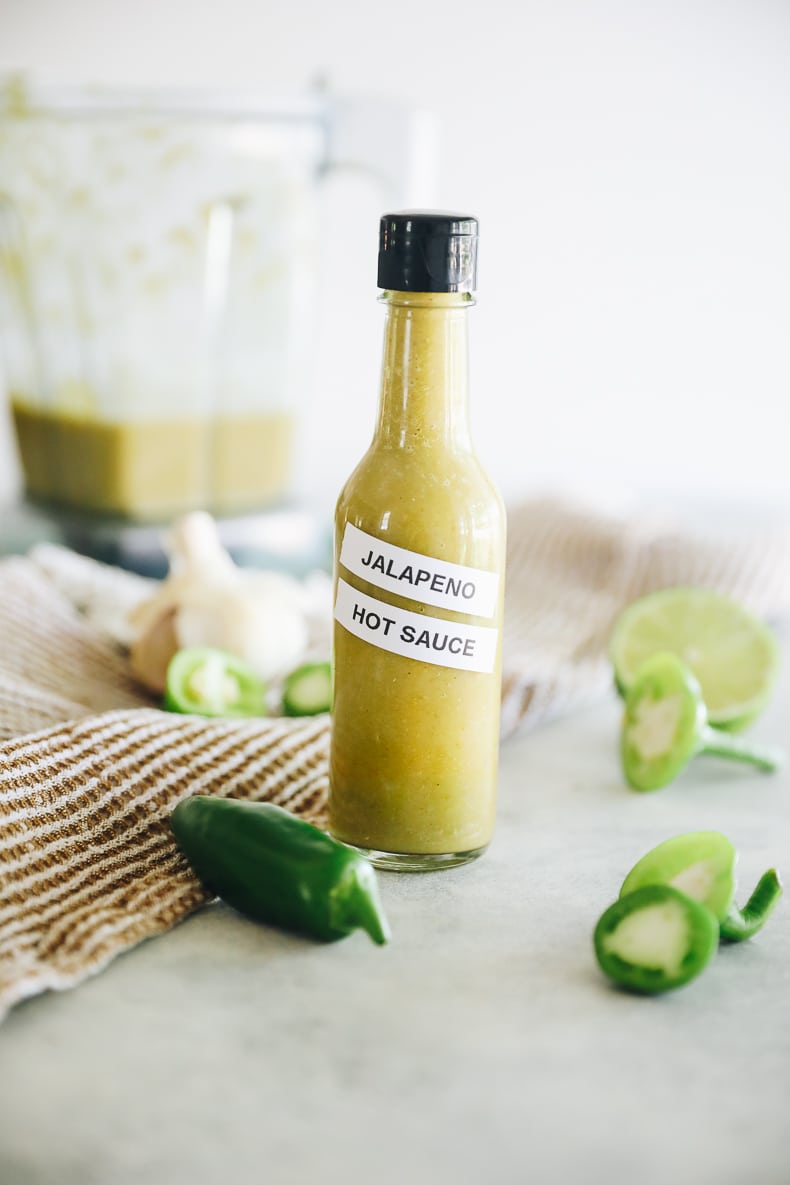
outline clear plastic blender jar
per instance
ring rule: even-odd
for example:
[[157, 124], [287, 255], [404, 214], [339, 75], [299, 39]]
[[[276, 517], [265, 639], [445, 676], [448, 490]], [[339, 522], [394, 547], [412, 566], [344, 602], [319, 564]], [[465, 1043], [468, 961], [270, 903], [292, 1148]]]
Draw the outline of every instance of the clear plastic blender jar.
[[[379, 111], [331, 102], [320, 94], [297, 103], [276, 104], [231, 96], [142, 95], [94, 90], [36, 90], [12, 81], [0, 86], [0, 351], [27, 491], [34, 499], [71, 510], [100, 512], [135, 521], [160, 521], [197, 506], [227, 516], [277, 505], [289, 489], [294, 445], [309, 376], [317, 279], [318, 179], [337, 158], [380, 174], [385, 163], [377, 160]], [[413, 114], [389, 108], [386, 167], [405, 178]], [[393, 153], [395, 124], [403, 151]]]

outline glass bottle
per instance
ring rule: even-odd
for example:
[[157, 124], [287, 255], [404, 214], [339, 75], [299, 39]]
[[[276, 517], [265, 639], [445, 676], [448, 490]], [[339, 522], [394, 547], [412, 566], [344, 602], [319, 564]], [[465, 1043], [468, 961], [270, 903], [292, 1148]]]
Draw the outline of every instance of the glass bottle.
[[467, 320], [476, 278], [477, 220], [443, 212], [402, 212], [381, 219], [378, 276], [386, 317], [380, 405], [373, 442], [341, 492], [335, 518], [335, 593], [333, 721], [330, 760], [330, 832], [363, 852], [380, 868], [418, 870], [452, 866], [479, 856], [489, 843], [494, 825], [498, 757], [505, 529], [503, 502], [474, 453], [469, 429]]

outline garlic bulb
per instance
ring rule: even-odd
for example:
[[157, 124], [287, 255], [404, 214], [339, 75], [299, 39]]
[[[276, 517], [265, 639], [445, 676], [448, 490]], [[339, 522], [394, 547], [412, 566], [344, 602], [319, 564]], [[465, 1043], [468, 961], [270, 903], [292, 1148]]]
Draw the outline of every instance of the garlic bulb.
[[190, 646], [215, 646], [244, 658], [261, 678], [268, 681], [299, 663], [310, 641], [304, 590], [298, 581], [281, 573], [251, 571], [237, 567], [223, 547], [215, 524], [210, 515], [197, 511], [177, 521], [169, 536], [170, 573], [153, 597], [139, 604], [129, 616], [135, 634], [130, 647], [131, 666], [136, 677], [154, 692], [163, 692], [168, 663], [176, 650]]

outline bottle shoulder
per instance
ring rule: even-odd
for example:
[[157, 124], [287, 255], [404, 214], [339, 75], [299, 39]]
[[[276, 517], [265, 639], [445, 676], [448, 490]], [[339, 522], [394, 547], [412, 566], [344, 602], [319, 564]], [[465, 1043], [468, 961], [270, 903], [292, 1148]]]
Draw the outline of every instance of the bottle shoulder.
[[368, 450], [347, 481], [338, 500], [336, 515], [336, 532], [341, 536], [347, 522], [380, 539], [384, 539], [396, 546], [461, 563], [498, 570], [504, 562], [505, 529], [505, 510], [498, 491], [475, 454], [431, 451], [413, 452], [377, 448], [375, 444]]

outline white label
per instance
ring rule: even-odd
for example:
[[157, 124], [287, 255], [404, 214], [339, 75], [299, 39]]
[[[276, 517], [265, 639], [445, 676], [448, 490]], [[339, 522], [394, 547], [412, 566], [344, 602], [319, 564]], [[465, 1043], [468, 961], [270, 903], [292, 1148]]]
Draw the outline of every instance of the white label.
[[372, 584], [403, 597], [476, 616], [491, 618], [495, 614], [500, 576], [496, 573], [446, 561], [396, 546], [376, 538], [347, 522], [340, 553], [340, 563], [354, 574]]
[[498, 630], [493, 627], [462, 624], [404, 610], [357, 591], [339, 578], [334, 615], [339, 624], [360, 639], [389, 652], [436, 665], [486, 673], [493, 671], [496, 659]]

